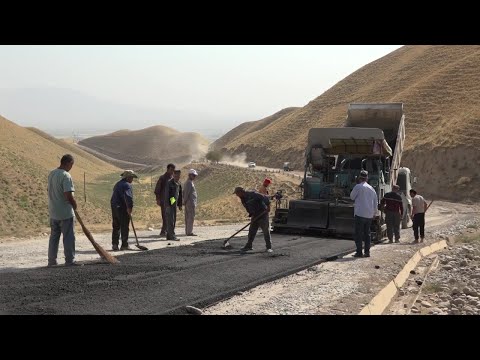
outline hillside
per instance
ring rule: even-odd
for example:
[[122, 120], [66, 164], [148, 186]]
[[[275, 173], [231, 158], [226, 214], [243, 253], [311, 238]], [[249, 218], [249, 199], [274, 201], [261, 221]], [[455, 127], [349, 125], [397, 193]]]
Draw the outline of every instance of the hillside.
[[272, 115], [260, 120], [247, 122], [243, 123], [235, 128], [228, 132], [220, 138], [215, 141], [212, 145], [213, 148], [221, 148], [238, 138], [240, 138], [248, 134], [256, 132], [260, 132], [266, 127], [278, 119], [300, 108], [296, 107], [289, 107], [291, 108], [286, 108]]
[[[19, 235], [49, 231], [48, 220], [47, 178], [50, 171], [58, 166], [63, 155], [69, 153], [75, 157], [75, 164], [71, 171], [76, 189], [76, 197], [81, 200], [84, 196], [83, 187], [83, 177], [85, 171], [88, 183], [98, 177], [113, 172], [119, 172], [120, 170], [71, 145], [51, 137], [37, 129], [28, 129], [20, 126], [0, 116], [0, 166], [2, 170], [0, 174], [0, 195], [2, 202], [0, 209], [0, 235]], [[79, 209], [84, 215], [87, 222], [99, 221], [105, 217], [105, 211], [94, 204], [79, 201]]]
[[298, 169], [302, 169], [303, 156], [308, 130], [313, 127], [333, 127], [342, 126], [345, 120], [348, 104], [355, 102], [403, 102], [406, 116], [406, 147], [402, 164], [411, 168], [418, 180], [417, 189], [428, 197], [456, 200], [480, 199], [480, 181], [477, 168], [480, 164], [477, 149], [480, 145], [480, 46], [405, 46], [359, 69], [310, 102], [306, 106], [283, 115], [268, 124], [260, 131], [246, 131], [243, 124], [230, 132], [235, 135], [217, 140], [214, 147], [230, 155], [246, 153], [248, 157], [256, 159], [258, 165], [280, 167], [284, 161], [289, 161]]
[[150, 165], [156, 165], [171, 162], [187, 162], [201, 157], [208, 151], [209, 141], [197, 133], [187, 132], [183, 133], [173, 129], [163, 126], [154, 126], [144, 129], [135, 131], [125, 130], [121, 130], [110, 134], [88, 138], [79, 142], [79, 145], [86, 147], [114, 159], [136, 163]]

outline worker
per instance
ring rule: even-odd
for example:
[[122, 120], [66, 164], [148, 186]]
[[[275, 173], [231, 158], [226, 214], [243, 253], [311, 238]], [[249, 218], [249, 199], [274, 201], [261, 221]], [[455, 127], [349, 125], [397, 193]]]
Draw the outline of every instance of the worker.
[[57, 259], [60, 235], [63, 235], [63, 241], [65, 261], [66, 266], [78, 265], [75, 261], [75, 242], [74, 221], [75, 215], [74, 211], [78, 208], [74, 195], [75, 190], [72, 178], [69, 172], [72, 168], [74, 164], [74, 160], [73, 156], [69, 154], [64, 154], [60, 161], [60, 166], [49, 173], [48, 180], [49, 215], [51, 231], [48, 249], [48, 265], [49, 267], [58, 265]]
[[[354, 257], [370, 257], [370, 246], [371, 240], [370, 227], [373, 220], [376, 217], [378, 209], [378, 198], [376, 193], [372, 186], [367, 183], [368, 176], [368, 172], [363, 169], [357, 179], [357, 183], [350, 194], [350, 198], [355, 201], [354, 206], [355, 232], [354, 236], [356, 245], [356, 252]], [[365, 243], [364, 252], [362, 255], [362, 242]]]
[[176, 221], [177, 207], [182, 211], [182, 187], [180, 183], [180, 179], [181, 171], [176, 169], [174, 172], [173, 178], [168, 181], [166, 186], [165, 193], [165, 197], [166, 209], [165, 211], [167, 219], [167, 232], [166, 234], [167, 240], [179, 241], [180, 239], [176, 236], [175, 231]]
[[197, 171], [194, 169], [190, 169], [188, 174], [188, 178], [184, 184], [183, 188], [182, 201], [185, 208], [185, 230], [187, 236], [198, 236], [193, 233], [193, 228], [195, 215], [195, 211], [197, 204], [197, 194], [195, 186], [194, 181], [198, 175]]
[[255, 191], [246, 191], [241, 187], [236, 187], [233, 193], [241, 199], [242, 204], [248, 212], [249, 216], [252, 220], [249, 229], [247, 244], [240, 250], [244, 252], [252, 250], [252, 245], [259, 227], [262, 229], [266, 245], [266, 252], [273, 253], [269, 225], [270, 201], [268, 197]]
[[385, 213], [385, 218], [387, 229], [387, 236], [389, 240], [389, 244], [393, 242], [393, 236], [395, 236], [395, 243], [400, 243], [400, 224], [404, 214], [403, 201], [401, 195], [399, 194], [400, 188], [398, 185], [393, 185], [391, 192], [386, 193], [384, 197], [381, 201], [381, 208]]
[[138, 177], [133, 170], [126, 170], [120, 175], [121, 179], [114, 186], [111, 199], [112, 221], [112, 251], [118, 251], [119, 239], [121, 234], [122, 245], [119, 250], [131, 250], [128, 244], [130, 218], [133, 207], [133, 196], [132, 185], [133, 179]]
[[173, 178], [173, 174], [175, 169], [175, 165], [171, 163], [167, 165], [167, 169], [165, 173], [161, 176], [157, 182], [154, 192], [156, 196], [157, 205], [161, 207], [162, 227], [159, 236], [162, 237], [166, 236], [167, 226], [167, 217], [165, 212], [166, 208], [165, 191], [167, 182]]
[[419, 234], [420, 236], [420, 242], [424, 241], [425, 212], [426, 212], [428, 206], [426, 201], [422, 196], [417, 194], [416, 190], [412, 189], [410, 191], [410, 195], [412, 199], [412, 209], [411, 216], [413, 223], [414, 239], [415, 237], [414, 243], [419, 243]]
[[259, 188], [258, 192], [264, 195], [269, 195], [269, 193], [268, 188], [271, 183], [271, 179], [267, 178], [265, 178], [262, 184]]

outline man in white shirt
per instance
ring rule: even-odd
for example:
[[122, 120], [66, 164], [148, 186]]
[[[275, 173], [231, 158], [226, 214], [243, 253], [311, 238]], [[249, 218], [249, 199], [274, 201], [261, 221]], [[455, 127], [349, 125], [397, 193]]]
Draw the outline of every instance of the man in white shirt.
[[410, 191], [410, 195], [412, 199], [412, 212], [411, 216], [413, 223], [414, 239], [415, 237], [414, 243], [419, 243], [419, 232], [420, 234], [420, 242], [424, 242], [425, 212], [428, 206], [426, 201], [421, 195], [417, 195], [416, 190], [412, 189]]
[[[355, 228], [355, 233], [354, 237], [357, 249], [354, 257], [370, 257], [370, 245], [371, 241], [370, 232], [370, 226], [378, 211], [378, 197], [374, 189], [367, 183], [368, 171], [362, 170], [357, 180], [357, 184], [353, 189], [349, 197], [356, 202], [354, 204]], [[364, 254], [362, 254], [362, 242], [365, 242]]]

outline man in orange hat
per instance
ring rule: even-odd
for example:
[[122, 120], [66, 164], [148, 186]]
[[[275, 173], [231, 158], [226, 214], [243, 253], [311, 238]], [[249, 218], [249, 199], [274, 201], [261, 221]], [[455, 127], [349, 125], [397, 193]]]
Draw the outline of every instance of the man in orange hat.
[[269, 178], [265, 178], [262, 185], [260, 187], [258, 191], [260, 193], [264, 195], [269, 195], [268, 188], [268, 187], [271, 183], [271, 180]]

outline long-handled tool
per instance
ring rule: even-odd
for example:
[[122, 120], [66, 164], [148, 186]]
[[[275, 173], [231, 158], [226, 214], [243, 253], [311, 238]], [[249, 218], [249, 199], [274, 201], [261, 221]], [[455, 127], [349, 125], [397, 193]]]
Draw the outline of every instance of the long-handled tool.
[[259, 215], [253, 219], [246, 225], [231, 236], [223, 242], [223, 244], [222, 248], [229, 249], [227, 248], [231, 248], [231, 245], [229, 244], [229, 240], [242, 231], [252, 223], [254, 222], [267, 213], [269, 212], [266, 210]]
[[427, 211], [434, 201], [435, 200], [432, 200], [425, 210], [425, 213]]
[[[136, 242], [136, 247], [141, 250], [145, 251], [149, 249], [139, 244], [138, 238], [136, 232], [131, 214], [129, 214], [129, 216], [133, 231], [135, 236]], [[127, 199], [126, 201], [126, 199], [125, 194], [124, 197], [125, 203], [128, 209]]]
[[74, 212], [77, 219], [81, 226], [84, 233], [90, 241], [99, 255], [111, 264], [115, 264], [120, 262], [115, 257], [110, 254], [97, 243], [90, 232], [86, 227], [83, 222], [77, 211], [75, 210]]

